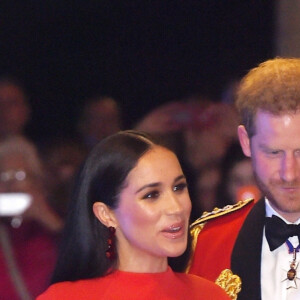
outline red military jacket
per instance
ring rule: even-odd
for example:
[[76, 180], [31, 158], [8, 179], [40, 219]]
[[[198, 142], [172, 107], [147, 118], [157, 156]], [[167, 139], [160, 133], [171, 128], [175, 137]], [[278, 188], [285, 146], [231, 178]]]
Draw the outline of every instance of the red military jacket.
[[[244, 288], [243, 283], [245, 278], [246, 284], [246, 290], [247, 294], [255, 299], [254, 295], [260, 295], [260, 289], [255, 287], [260, 285], [260, 258], [261, 244], [264, 222], [265, 208], [263, 199], [256, 203], [252, 199], [241, 201], [234, 205], [229, 205], [221, 209], [216, 208], [211, 213], [205, 213], [191, 225], [191, 232], [193, 240], [193, 252], [187, 272], [204, 277], [215, 282], [225, 289], [232, 299], [236, 299], [237, 292]], [[251, 276], [248, 282], [248, 272]]]
[[231, 255], [233, 247], [241, 227], [246, 217], [253, 206], [254, 202], [251, 198], [251, 200], [242, 201], [235, 205], [216, 210], [211, 213], [205, 214], [191, 225], [191, 232], [193, 237], [194, 247], [193, 255], [189, 269], [189, 273], [196, 274], [211, 280], [215, 281], [223, 270], [231, 268]]

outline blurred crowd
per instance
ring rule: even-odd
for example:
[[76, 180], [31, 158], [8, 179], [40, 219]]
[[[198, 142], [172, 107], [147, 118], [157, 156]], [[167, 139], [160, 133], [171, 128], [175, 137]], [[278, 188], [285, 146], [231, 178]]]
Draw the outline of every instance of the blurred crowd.
[[[31, 108], [23, 87], [15, 78], [0, 78], [0, 258], [0, 299], [32, 299], [44, 290], [49, 281], [56, 257], [56, 249], [60, 239], [60, 234], [70, 205], [71, 193], [78, 172], [87, 154], [101, 139], [124, 128], [122, 120], [122, 112], [118, 101], [109, 96], [97, 95], [85, 101], [76, 125], [77, 135], [61, 138], [52, 138], [39, 145], [26, 136], [26, 127], [31, 117]], [[174, 150], [180, 159], [189, 185], [189, 190], [193, 205], [191, 221], [199, 217], [203, 212], [212, 210], [216, 207], [231, 205], [244, 198], [251, 197], [259, 198], [259, 192], [256, 188], [250, 160], [244, 156], [237, 140], [236, 130], [238, 123], [238, 116], [233, 104], [234, 91], [218, 101], [214, 101], [201, 97], [192, 97], [164, 104], [149, 112], [135, 124], [134, 128], [145, 131], [163, 140], [166, 145]]]

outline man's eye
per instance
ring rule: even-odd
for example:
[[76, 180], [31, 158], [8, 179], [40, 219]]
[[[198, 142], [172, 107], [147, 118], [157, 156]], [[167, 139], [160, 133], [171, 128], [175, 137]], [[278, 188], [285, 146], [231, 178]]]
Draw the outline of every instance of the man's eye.
[[144, 195], [142, 199], [155, 199], [159, 197], [159, 193], [158, 191], [154, 191], [149, 193], [148, 193], [145, 195]]
[[275, 155], [279, 153], [279, 151], [278, 150], [274, 150], [270, 152], [271, 154]]
[[278, 156], [281, 152], [278, 150], [270, 150], [268, 153], [268, 155], [273, 156]]
[[275, 149], [265, 148], [264, 151], [266, 155], [271, 156], [276, 156], [280, 154], [282, 152], [279, 150]]
[[187, 188], [187, 183], [179, 183], [181, 184], [176, 184], [178, 185], [174, 186], [173, 190], [176, 191], [181, 191]]

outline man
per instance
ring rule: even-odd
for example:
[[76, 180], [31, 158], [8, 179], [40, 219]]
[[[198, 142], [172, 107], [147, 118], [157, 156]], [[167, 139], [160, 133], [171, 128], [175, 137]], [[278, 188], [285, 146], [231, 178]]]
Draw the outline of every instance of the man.
[[0, 141], [10, 136], [20, 135], [24, 135], [25, 127], [29, 120], [30, 116], [30, 108], [24, 91], [22, 87], [16, 80], [6, 77], [2, 77], [0, 80]]
[[96, 96], [88, 99], [83, 108], [82, 114], [78, 123], [78, 130], [81, 137], [83, 143], [86, 147], [88, 151], [99, 142], [99, 141], [108, 136], [119, 131], [122, 127], [121, 114], [121, 110], [116, 100], [110, 97], [104, 96]]
[[[240, 277], [242, 284], [238, 299], [265, 300], [300, 299], [300, 269], [298, 265], [300, 261], [300, 229], [295, 225], [300, 223], [300, 59], [276, 58], [265, 62], [250, 71], [242, 80], [237, 93], [237, 107], [241, 115], [242, 123], [238, 128], [238, 134], [241, 146], [245, 155], [252, 158], [252, 163], [257, 183], [261, 190], [264, 197], [256, 203], [250, 200], [222, 209], [217, 209], [203, 216], [192, 225], [191, 230], [194, 238], [195, 246], [189, 272], [225, 284], [228, 289], [232, 288], [232, 282], [223, 283], [229, 278], [223, 278], [229, 274], [224, 272], [219, 276], [224, 269], [229, 269], [236, 275]], [[285, 224], [294, 224], [289, 227]]]

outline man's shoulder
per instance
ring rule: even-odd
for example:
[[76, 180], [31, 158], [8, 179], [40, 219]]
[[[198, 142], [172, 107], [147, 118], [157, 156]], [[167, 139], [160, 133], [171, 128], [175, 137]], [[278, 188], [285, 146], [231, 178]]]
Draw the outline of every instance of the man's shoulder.
[[[211, 280], [215, 281], [223, 270], [230, 269], [231, 263], [230, 259], [233, 247], [240, 230], [248, 214], [252, 209], [255, 203], [253, 199], [245, 200], [233, 205], [229, 205], [222, 208], [216, 208], [212, 211], [208, 213], [205, 213], [191, 225], [190, 230], [192, 241], [192, 255], [187, 270], [190, 273], [205, 277]], [[219, 255], [221, 250], [222, 255]]]
[[190, 225], [190, 229], [192, 230], [194, 228], [199, 227], [203, 227], [206, 223], [225, 222], [232, 221], [236, 219], [237, 218], [246, 217], [249, 212], [252, 208], [255, 202], [254, 199], [246, 199], [248, 200], [243, 200], [238, 202], [238, 203], [232, 205], [228, 205], [222, 208], [215, 208], [210, 212], [205, 212], [196, 220]]

